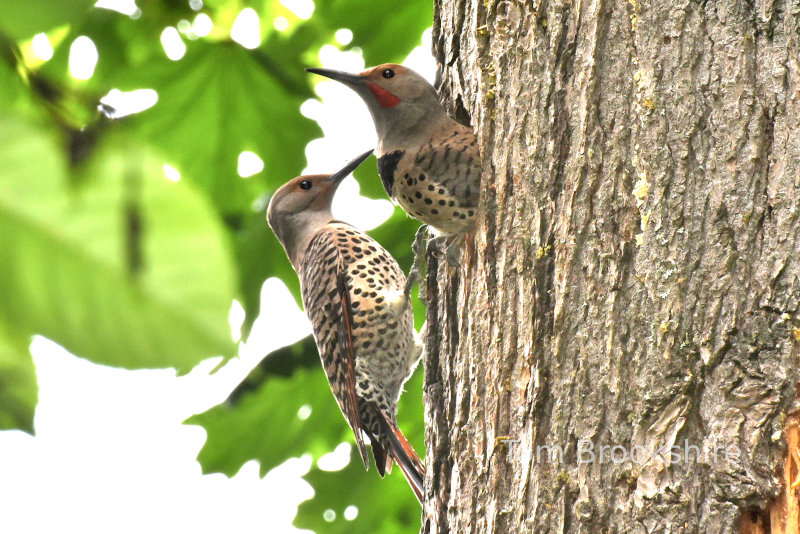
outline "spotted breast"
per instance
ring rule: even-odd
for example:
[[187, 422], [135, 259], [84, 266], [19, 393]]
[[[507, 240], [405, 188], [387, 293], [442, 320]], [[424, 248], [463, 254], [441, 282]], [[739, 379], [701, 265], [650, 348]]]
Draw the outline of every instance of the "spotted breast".
[[412, 150], [396, 150], [379, 157], [379, 173], [388, 193], [408, 214], [432, 227], [444, 235], [451, 235], [470, 229], [474, 223], [478, 204], [480, 172], [480, 158], [476, 139], [470, 129], [453, 121], [447, 125], [449, 129]]

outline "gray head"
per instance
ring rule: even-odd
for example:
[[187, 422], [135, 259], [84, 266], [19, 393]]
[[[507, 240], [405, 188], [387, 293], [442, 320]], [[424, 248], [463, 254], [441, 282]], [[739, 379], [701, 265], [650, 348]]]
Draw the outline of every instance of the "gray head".
[[286, 251], [291, 263], [295, 265], [317, 231], [326, 224], [334, 220], [331, 210], [333, 198], [341, 182], [374, 151], [370, 150], [356, 158], [336, 173], [329, 175], [312, 175], [296, 177], [279, 188], [272, 197], [267, 212], [268, 222]]
[[423, 135], [440, 120], [447, 117], [434, 88], [418, 73], [401, 65], [393, 64], [383, 64], [355, 74], [328, 69], [310, 68], [305, 70], [338, 81], [355, 91], [365, 102], [372, 116], [379, 139], [378, 154], [387, 149], [403, 148], [413, 145], [417, 137]]

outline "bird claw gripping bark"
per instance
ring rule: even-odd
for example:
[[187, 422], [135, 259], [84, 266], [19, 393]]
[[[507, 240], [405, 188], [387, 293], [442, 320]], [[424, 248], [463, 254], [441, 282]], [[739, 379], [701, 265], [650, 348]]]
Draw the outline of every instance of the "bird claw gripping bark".
[[415, 282], [419, 281], [419, 298], [427, 307], [427, 296], [424, 281], [422, 274], [421, 267], [424, 263], [425, 249], [425, 236], [428, 231], [427, 225], [421, 225], [416, 232], [412, 247], [414, 259], [412, 264], [404, 290], [406, 299], [410, 299], [412, 289]]
[[458, 268], [460, 264], [461, 257], [461, 247], [464, 237], [464, 233], [460, 233], [453, 236], [437, 236], [430, 239], [427, 245], [430, 250], [432, 246], [432, 252], [439, 258], [444, 258], [451, 267]]
[[425, 258], [429, 250], [439, 258], [445, 258], [451, 267], [456, 268], [460, 265], [460, 254], [464, 236], [460, 233], [453, 237], [449, 245], [447, 241], [452, 236], [437, 236], [426, 239], [426, 234], [430, 235], [430, 229], [428, 225], [424, 224], [418, 228], [412, 245], [412, 249], [414, 258], [404, 289], [405, 298], [410, 302], [411, 292], [415, 283], [419, 282], [419, 298], [427, 307], [428, 303], [427, 294], [421, 267], [425, 264]]
[[445, 256], [450, 266], [456, 268], [460, 265], [461, 259], [461, 246], [463, 243], [464, 237], [464, 233], [462, 232], [453, 237], [453, 238], [449, 245], [445, 249]]

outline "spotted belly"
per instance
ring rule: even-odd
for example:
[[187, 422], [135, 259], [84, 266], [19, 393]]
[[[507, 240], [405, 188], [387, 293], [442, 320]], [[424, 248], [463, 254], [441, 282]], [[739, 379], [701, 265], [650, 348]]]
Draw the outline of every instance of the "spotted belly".
[[394, 178], [393, 197], [397, 202], [408, 214], [432, 227], [442, 234], [447, 235], [456, 234], [470, 228], [474, 222], [477, 208], [473, 206], [466, 206], [456, 197], [449, 192], [446, 187], [436, 181], [426, 174], [415, 169], [398, 170]]

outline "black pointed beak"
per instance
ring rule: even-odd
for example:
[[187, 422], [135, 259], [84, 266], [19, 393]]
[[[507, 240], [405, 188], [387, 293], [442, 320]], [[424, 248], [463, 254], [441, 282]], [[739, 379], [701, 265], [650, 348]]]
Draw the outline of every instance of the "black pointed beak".
[[357, 75], [341, 71], [318, 68], [306, 68], [305, 71], [323, 76], [324, 76], [333, 80], [338, 81], [347, 85], [361, 84], [363, 81], [361, 77]]
[[344, 167], [335, 173], [329, 176], [326, 181], [335, 185], [337, 185], [352, 172], [373, 153], [373, 149], [370, 150], [362, 154], [351, 161]]

